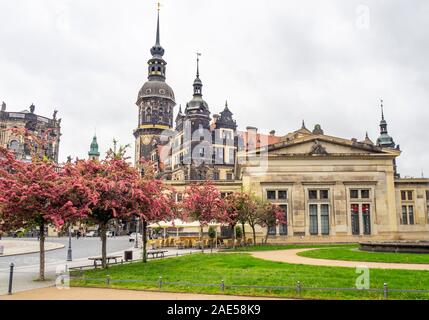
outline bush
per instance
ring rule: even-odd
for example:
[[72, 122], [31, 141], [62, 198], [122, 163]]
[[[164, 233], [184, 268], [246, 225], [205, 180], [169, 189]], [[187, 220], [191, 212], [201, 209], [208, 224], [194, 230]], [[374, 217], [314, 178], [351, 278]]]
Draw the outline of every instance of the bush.
[[235, 230], [236, 234], [236, 238], [239, 239], [241, 239], [243, 235], [242, 228], [240, 226], [236, 226]]

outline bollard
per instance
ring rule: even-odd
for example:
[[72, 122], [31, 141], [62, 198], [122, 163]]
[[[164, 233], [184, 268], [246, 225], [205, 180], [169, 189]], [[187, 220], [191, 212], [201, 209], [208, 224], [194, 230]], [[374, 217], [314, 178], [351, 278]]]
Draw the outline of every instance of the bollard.
[[10, 270], [9, 283], [8, 294], [11, 295], [12, 295], [12, 289], [13, 275], [14, 265], [12, 262], [10, 265]]
[[298, 296], [301, 296], [301, 293], [302, 289], [300, 281], [298, 281], [296, 285], [296, 292]]
[[225, 284], [223, 279], [221, 282], [221, 291], [224, 292], [225, 290]]
[[388, 300], [388, 284], [386, 283], [384, 283], [384, 299], [387, 300]]
[[107, 275], [106, 278], [106, 283], [108, 287], [110, 284], [111, 278], [110, 280], [110, 275]]
[[159, 278], [159, 289], [162, 289], [162, 283], [163, 285], [162, 277], [161, 275]]

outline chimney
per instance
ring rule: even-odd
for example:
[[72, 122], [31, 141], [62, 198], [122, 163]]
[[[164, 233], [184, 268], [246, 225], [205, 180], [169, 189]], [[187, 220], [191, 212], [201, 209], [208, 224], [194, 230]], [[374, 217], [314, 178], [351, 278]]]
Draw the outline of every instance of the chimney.
[[214, 114], [213, 117], [213, 122], [215, 125], [220, 117], [220, 115], [218, 114]]
[[252, 133], [256, 133], [258, 132], [258, 128], [250, 126], [249, 125], [246, 129], [249, 133], [252, 132]]

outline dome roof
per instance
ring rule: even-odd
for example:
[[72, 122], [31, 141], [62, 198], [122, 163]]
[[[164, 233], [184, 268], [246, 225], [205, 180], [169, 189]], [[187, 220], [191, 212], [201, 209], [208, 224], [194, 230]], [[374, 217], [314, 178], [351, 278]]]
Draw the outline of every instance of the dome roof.
[[138, 95], [138, 101], [143, 98], [155, 97], [159, 97], [169, 99], [175, 102], [175, 97], [173, 89], [165, 82], [161, 81], [147, 81], [143, 86], [140, 91]]
[[193, 110], [198, 111], [209, 111], [209, 107], [206, 101], [204, 100], [203, 100], [202, 96], [194, 96], [192, 100], [188, 103], [185, 111], [186, 113]]

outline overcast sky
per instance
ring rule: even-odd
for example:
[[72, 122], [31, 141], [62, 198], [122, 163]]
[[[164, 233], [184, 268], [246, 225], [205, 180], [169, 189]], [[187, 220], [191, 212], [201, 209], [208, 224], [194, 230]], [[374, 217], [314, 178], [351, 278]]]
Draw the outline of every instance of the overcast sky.
[[[204, 84], [203, 94], [213, 113], [220, 112], [227, 99], [240, 128], [255, 126], [265, 133], [275, 128], [280, 135], [299, 129], [303, 118], [310, 129], [319, 122], [327, 135], [363, 140], [366, 130], [374, 142], [379, 134], [380, 98], [384, 99], [389, 131], [404, 152], [398, 161], [401, 174], [420, 177], [422, 170], [429, 176], [429, 2], [425, 0], [376, 0], [372, 1], [336, 0], [263, 0], [164, 0], [161, 15], [161, 42], [166, 51], [167, 81], [174, 89], [177, 103], [184, 105], [192, 98], [192, 84], [195, 77], [195, 52], [201, 52], [201, 78]], [[95, 128], [103, 154], [111, 145], [114, 137], [122, 144], [134, 144], [133, 130], [137, 127], [137, 93], [147, 78], [147, 61], [150, 57], [149, 50], [155, 41], [156, 13], [156, 0], [0, 0], [0, 100], [6, 101], [9, 111], [22, 111], [34, 103], [38, 114], [50, 117], [56, 107], [63, 121], [60, 160], [65, 161], [68, 155], [86, 158]]]

